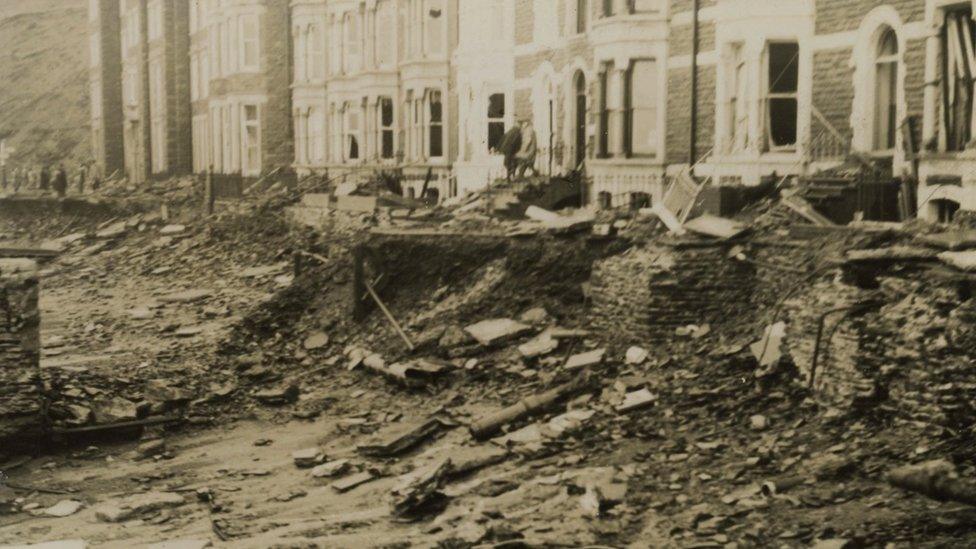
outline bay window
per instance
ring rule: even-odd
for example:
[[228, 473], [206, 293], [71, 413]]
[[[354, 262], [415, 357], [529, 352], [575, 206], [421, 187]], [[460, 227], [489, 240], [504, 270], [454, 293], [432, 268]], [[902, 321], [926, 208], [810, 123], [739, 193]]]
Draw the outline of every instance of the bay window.
[[428, 94], [429, 117], [428, 121], [429, 125], [429, 137], [428, 156], [431, 158], [438, 158], [443, 156], [443, 108], [440, 90], [428, 90]]
[[487, 143], [489, 151], [496, 150], [500, 145], [505, 132], [505, 95], [502, 93], [495, 93], [490, 95], [488, 99], [487, 116]]
[[240, 62], [242, 70], [258, 70], [260, 50], [259, 45], [259, 26], [258, 15], [254, 14], [246, 14], [241, 17], [240, 22]]
[[624, 138], [625, 151], [628, 156], [653, 156], [657, 154], [658, 136], [658, 111], [657, 107], [658, 91], [658, 74], [656, 61], [650, 59], [632, 60], [626, 79], [625, 107], [626, 112]]

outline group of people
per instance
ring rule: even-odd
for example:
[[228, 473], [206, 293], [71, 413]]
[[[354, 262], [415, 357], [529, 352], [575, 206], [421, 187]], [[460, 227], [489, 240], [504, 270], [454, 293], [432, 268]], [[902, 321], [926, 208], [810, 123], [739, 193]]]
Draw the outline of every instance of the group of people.
[[535, 165], [538, 147], [535, 132], [530, 121], [526, 119], [522, 119], [504, 134], [497, 149], [504, 157], [504, 163], [506, 170], [506, 179], [510, 181], [515, 177], [523, 178], [527, 170], [531, 170], [533, 175], [539, 175]]
[[[69, 186], [69, 176], [64, 164], [60, 164], [52, 171], [48, 165], [43, 165], [37, 169], [20, 167], [14, 168], [9, 174], [5, 171], [0, 182], [4, 191], [38, 190], [43, 193], [53, 192], [59, 197], [66, 196]], [[90, 162], [79, 166], [73, 178], [79, 194], [84, 194], [87, 184], [93, 190], [97, 190], [100, 184], [100, 179]]]

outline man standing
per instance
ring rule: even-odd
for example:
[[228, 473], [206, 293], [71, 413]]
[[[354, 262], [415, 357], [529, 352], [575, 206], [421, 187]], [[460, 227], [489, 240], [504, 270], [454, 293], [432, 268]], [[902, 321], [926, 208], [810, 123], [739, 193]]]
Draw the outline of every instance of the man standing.
[[515, 174], [517, 166], [517, 161], [516, 156], [521, 146], [521, 139], [522, 131], [520, 125], [521, 122], [516, 124], [504, 134], [498, 147], [498, 151], [504, 156], [504, 165], [506, 169], [506, 179], [510, 182]]
[[83, 163], [79, 168], [77, 177], [78, 193], [79, 195], [83, 195], [85, 191], [85, 187], [86, 181], [88, 174], [88, 163]]
[[535, 163], [537, 152], [537, 144], [534, 129], [530, 121], [524, 120], [522, 124], [521, 142], [521, 146], [517, 154], [518, 166], [518, 178], [524, 177], [526, 170], [532, 168], [533, 176], [537, 176], [538, 172], [535, 167]]
[[43, 165], [40, 170], [39, 177], [38, 189], [43, 192], [47, 192], [50, 188], [51, 179], [51, 175], [47, 165]]
[[60, 164], [54, 176], [53, 186], [56, 193], [59, 198], [63, 198], [66, 194], [68, 184], [67, 177], [63, 164]]

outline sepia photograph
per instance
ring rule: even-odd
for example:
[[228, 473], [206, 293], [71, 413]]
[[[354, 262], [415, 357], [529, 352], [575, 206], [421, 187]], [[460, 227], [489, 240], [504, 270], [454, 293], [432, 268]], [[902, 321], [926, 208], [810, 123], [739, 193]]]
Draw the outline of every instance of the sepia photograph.
[[976, 0], [0, 0], [0, 549], [763, 549], [960, 549], [976, 547]]

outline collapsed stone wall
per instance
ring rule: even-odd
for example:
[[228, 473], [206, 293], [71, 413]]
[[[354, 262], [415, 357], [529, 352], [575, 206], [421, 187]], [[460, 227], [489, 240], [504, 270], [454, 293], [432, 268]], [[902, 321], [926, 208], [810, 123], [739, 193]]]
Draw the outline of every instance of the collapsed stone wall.
[[633, 248], [626, 253], [595, 263], [588, 287], [594, 325], [608, 336], [628, 338], [633, 341], [663, 342], [673, 338], [677, 329], [684, 326], [717, 323], [747, 313], [755, 282], [756, 270], [752, 264], [728, 258], [730, 245], [718, 245], [684, 247], [653, 245], [643, 248]]
[[33, 261], [22, 259], [2, 259], [0, 263], [0, 454], [30, 445], [40, 439], [45, 425], [46, 409], [40, 380], [38, 286], [37, 268]]

